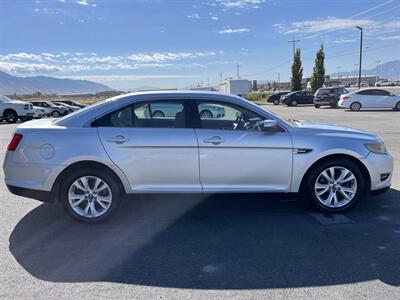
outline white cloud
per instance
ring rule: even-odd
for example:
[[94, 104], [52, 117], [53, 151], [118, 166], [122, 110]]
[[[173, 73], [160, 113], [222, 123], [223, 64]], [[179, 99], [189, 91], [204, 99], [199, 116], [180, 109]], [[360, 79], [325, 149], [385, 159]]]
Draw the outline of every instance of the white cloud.
[[200, 17], [201, 16], [197, 13], [195, 13], [191, 15], [186, 16], [188, 17], [186, 18], [193, 19], [199, 19]]
[[289, 25], [285, 24], [276, 24], [272, 25], [282, 34], [303, 33], [316, 33], [329, 30], [340, 30], [352, 28], [356, 26], [360, 26], [364, 27], [375, 26], [376, 22], [371, 20], [365, 19], [354, 20], [352, 19], [344, 19], [332, 17], [329, 17], [325, 19], [309, 20], [297, 22], [294, 22]]
[[4, 62], [0, 61], [0, 70], [12, 73], [49, 73], [59, 71], [62, 69], [58, 67], [53, 65], [45, 64], [32, 63], [20, 62]]
[[88, 0], [80, 0], [75, 3], [77, 3], [84, 6], [88, 6], [89, 5]]
[[230, 28], [226, 28], [228, 29], [224, 29], [217, 32], [220, 34], [225, 34], [242, 33], [248, 32], [251, 31], [247, 28], [238, 28], [234, 29]]
[[225, 7], [223, 8], [232, 9], [236, 8], [239, 9], [259, 8], [261, 6], [260, 5], [266, 2], [265, 0], [216, 0], [211, 4], [214, 5], [219, 5]]
[[400, 35], [394, 35], [390, 36], [382, 36], [378, 37], [378, 39], [383, 41], [392, 40], [400, 40]]
[[281, 23], [274, 24], [273, 26], [279, 33], [284, 34], [291, 34], [295, 33], [308, 34], [314, 34], [333, 31], [340, 30], [347, 30], [354, 29], [355, 26], [359, 26], [365, 28], [364, 32], [369, 35], [374, 34], [385, 32], [392, 32], [400, 28], [400, 21], [396, 20], [388, 22], [386, 21], [376, 21], [368, 19], [337, 18], [333, 17], [328, 17], [324, 19], [306, 20], [297, 22], [293, 22], [289, 24]]
[[[45, 53], [25, 53], [25, 52], [0, 55], [0, 69], [7, 72], [18, 73], [32, 73], [67, 72], [80, 72], [98, 70], [130, 70], [156, 68], [164, 68], [168, 67], [179, 68], [198, 67], [203, 65], [196, 63], [185, 62], [188, 60], [198, 59], [218, 55], [222, 52], [207, 51], [185, 52], [143, 53], [132, 54], [128, 56], [100, 56], [95, 53], [84, 53], [78, 52], [74, 53], [62, 52], [57, 54], [44, 52]], [[183, 61], [183, 63], [177, 64], [172, 61]]]
[[211, 16], [210, 18], [213, 20], [218, 21], [219, 19], [219, 17], [217, 16]]

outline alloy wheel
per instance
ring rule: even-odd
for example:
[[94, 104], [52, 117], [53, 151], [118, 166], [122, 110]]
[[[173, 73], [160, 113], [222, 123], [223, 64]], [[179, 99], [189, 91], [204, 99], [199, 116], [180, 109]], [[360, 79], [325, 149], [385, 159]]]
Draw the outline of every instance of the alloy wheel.
[[316, 197], [321, 204], [326, 207], [331, 208], [340, 208], [345, 206], [349, 204], [354, 198], [357, 192], [357, 180], [353, 172], [346, 168], [341, 166], [334, 166], [326, 169], [319, 174], [315, 182], [314, 187], [314, 192]]
[[95, 218], [104, 215], [110, 208], [112, 201], [112, 191], [108, 184], [102, 179], [95, 176], [84, 176], [74, 181], [71, 185], [68, 191], [68, 202], [73, 211], [80, 216], [87, 218]]
[[361, 109], [361, 105], [357, 102], [353, 103], [352, 103], [350, 107], [352, 109], [350, 110], [357, 111]]

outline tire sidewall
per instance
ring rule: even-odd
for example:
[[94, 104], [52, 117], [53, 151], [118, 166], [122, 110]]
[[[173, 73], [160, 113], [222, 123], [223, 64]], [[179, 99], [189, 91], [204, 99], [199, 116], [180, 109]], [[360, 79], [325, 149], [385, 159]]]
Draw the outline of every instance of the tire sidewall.
[[[312, 170], [308, 177], [306, 190], [307, 197], [315, 208], [324, 212], [334, 213], [341, 212], [348, 209], [352, 207], [359, 202], [360, 198], [364, 195], [366, 183], [363, 175], [360, 169], [356, 164], [349, 160], [345, 159], [336, 160], [328, 161], [322, 163]], [[355, 175], [357, 182], [357, 190], [356, 194], [351, 202], [342, 207], [338, 208], [330, 208], [323, 205], [318, 199], [315, 194], [314, 188], [315, 182], [321, 172], [328, 168], [334, 166], [345, 167], [351, 171]]]
[[[350, 106], [350, 110], [355, 111], [359, 111], [361, 108], [362, 107], [360, 103], [358, 102], [353, 102]], [[357, 104], [359, 105], [359, 108], [358, 109], [354, 109], [353, 106], [354, 105]]]
[[12, 120], [5, 117], [4, 119], [5, 119], [7, 123], [15, 123], [17, 121], [18, 117], [17, 113], [16, 112], [12, 110], [8, 110], [8, 113], [6, 110], [5, 115], [6, 117], [9, 113], [12, 114], [13, 114], [13, 118]]
[[296, 100], [293, 100], [290, 102], [290, 106], [297, 106], [297, 104], [298, 104]]
[[[69, 172], [64, 178], [65, 178], [60, 186], [60, 200], [63, 206], [69, 215], [73, 218], [81, 222], [90, 224], [103, 222], [109, 219], [114, 213], [118, 208], [122, 200], [123, 195], [123, 191], [120, 185], [113, 174], [102, 169], [98, 168], [84, 168]], [[107, 212], [100, 216], [95, 218], [86, 218], [79, 215], [72, 209], [69, 203], [68, 196], [68, 192], [70, 187], [74, 181], [85, 176], [95, 176], [101, 179], [107, 183], [111, 190], [112, 194], [112, 202], [110, 207]]]
[[279, 100], [274, 100], [273, 103], [275, 105], [279, 105]]
[[60, 112], [59, 112], [55, 110], [56, 111], [54, 111], [51, 113], [52, 117], [57, 118], [61, 116]]

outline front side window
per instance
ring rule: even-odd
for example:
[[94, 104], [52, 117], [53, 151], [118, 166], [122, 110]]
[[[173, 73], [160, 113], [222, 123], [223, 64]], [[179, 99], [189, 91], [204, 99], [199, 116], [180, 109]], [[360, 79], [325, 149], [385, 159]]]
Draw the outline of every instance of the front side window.
[[92, 123], [92, 126], [97, 127], [125, 127], [148, 128], [185, 128], [186, 126], [184, 105], [182, 101], [147, 101], [130, 105], [119, 109], [100, 118]]
[[196, 104], [197, 111], [200, 118], [201, 128], [205, 129], [228, 130], [256, 130], [261, 131], [260, 122], [266, 119], [262, 116], [245, 108], [235, 105], [229, 103], [208, 101], [197, 101]]

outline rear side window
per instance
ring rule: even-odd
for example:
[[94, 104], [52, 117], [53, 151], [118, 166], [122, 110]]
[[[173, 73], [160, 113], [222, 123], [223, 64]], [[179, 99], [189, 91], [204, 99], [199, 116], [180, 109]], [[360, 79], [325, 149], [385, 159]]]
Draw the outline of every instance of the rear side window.
[[137, 128], [186, 128], [186, 115], [183, 101], [148, 101], [134, 104], [121, 108], [102, 117], [92, 123], [92, 127], [114, 127]]
[[378, 96], [388, 96], [391, 94], [388, 91], [376, 89], [372, 89], [368, 90], [363, 90], [356, 93], [360, 95]]

